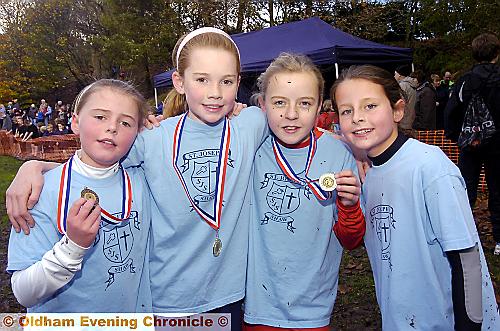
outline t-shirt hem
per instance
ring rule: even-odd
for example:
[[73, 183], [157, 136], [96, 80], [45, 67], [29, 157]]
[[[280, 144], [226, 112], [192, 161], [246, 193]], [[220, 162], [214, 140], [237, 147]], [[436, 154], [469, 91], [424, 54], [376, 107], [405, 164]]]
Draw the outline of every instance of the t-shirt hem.
[[441, 241], [440, 244], [442, 245], [443, 249], [445, 252], [450, 251], [466, 249], [473, 247], [476, 243], [472, 238], [462, 238], [464, 239], [460, 239], [449, 241]]
[[235, 302], [240, 300], [244, 298], [244, 291], [241, 291], [236, 294], [210, 303], [198, 306], [186, 308], [169, 308], [155, 307], [153, 304], [153, 312], [156, 313], [201, 313], [209, 311]]
[[282, 320], [270, 319], [261, 317], [251, 316], [247, 315], [249, 314], [244, 314], [244, 321], [249, 324], [256, 324], [284, 328], [317, 328], [327, 326], [330, 324], [330, 317], [318, 320], [296, 321]]

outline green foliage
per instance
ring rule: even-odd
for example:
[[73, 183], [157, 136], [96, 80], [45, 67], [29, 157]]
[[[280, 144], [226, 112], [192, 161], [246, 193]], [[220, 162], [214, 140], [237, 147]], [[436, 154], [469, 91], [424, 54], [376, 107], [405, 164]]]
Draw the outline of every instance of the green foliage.
[[122, 77], [139, 85], [147, 97], [152, 93], [151, 79], [154, 74], [172, 67], [171, 52], [178, 38], [186, 32], [202, 26], [216, 26], [230, 33], [238, 33], [317, 16], [336, 27], [361, 38], [393, 45], [413, 48], [415, 65], [427, 72], [462, 71], [473, 65], [468, 46], [475, 35], [487, 31], [499, 33], [500, 17], [498, 0], [462, 0], [436, 1], [426, 0], [386, 1], [270, 0], [262, 1], [240, 0], [208, 1], [163, 0], [7, 0], [0, 2], [0, 96], [4, 102], [15, 96], [23, 103], [49, 95], [54, 92], [75, 85], [82, 87], [95, 79], [106, 77]]

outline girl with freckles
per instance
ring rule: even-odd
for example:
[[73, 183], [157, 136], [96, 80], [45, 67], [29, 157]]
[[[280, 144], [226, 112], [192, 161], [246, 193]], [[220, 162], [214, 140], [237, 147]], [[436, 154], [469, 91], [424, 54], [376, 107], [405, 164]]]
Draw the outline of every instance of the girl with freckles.
[[266, 114], [272, 134], [266, 139], [257, 152], [254, 163], [252, 216], [250, 222], [249, 249], [244, 321], [246, 330], [290, 329], [327, 330], [336, 296], [339, 266], [343, 248], [353, 249], [362, 242], [365, 226], [359, 200], [360, 190], [355, 161], [349, 150], [342, 142], [314, 127], [321, 108], [324, 82], [320, 72], [306, 56], [282, 53], [258, 79], [260, 105]]

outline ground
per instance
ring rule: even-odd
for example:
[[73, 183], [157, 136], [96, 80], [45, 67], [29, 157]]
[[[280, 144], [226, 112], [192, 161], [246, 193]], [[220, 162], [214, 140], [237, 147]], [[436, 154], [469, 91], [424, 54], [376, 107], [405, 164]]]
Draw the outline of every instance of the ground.
[[[374, 286], [369, 262], [365, 251], [362, 247], [350, 252], [345, 252], [340, 270], [339, 288], [331, 325], [333, 330], [346, 331], [380, 330], [381, 322], [374, 291]], [[495, 243], [492, 237], [491, 226], [488, 220], [488, 215], [486, 197], [483, 193], [474, 211], [475, 218], [485, 252], [497, 296], [497, 302], [500, 302], [500, 257], [492, 254]], [[5, 191], [11, 181], [21, 162], [9, 157], [0, 156], [0, 207], [0, 233], [0, 267], [5, 268], [7, 261], [7, 248], [10, 228], [5, 212]], [[0, 292], [2, 299], [0, 303], [0, 312], [23, 312], [24, 310], [17, 302], [12, 294], [10, 284], [10, 276], [3, 270], [0, 274]]]

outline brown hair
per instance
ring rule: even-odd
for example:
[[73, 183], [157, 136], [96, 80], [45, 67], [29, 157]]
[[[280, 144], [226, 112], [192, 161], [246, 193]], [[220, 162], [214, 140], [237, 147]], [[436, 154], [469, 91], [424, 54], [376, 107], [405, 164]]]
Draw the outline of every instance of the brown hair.
[[265, 71], [257, 78], [257, 86], [259, 90], [259, 94], [265, 99], [265, 94], [271, 78], [277, 74], [283, 72], [287, 72], [291, 73], [298, 72], [309, 72], [316, 78], [318, 86], [319, 100], [321, 100], [323, 96], [324, 86], [324, 79], [319, 69], [314, 64], [308, 56], [283, 52], [278, 57], [274, 59]]
[[500, 43], [496, 35], [489, 33], [485, 33], [476, 37], [472, 42], [472, 54], [474, 59], [479, 62], [489, 62], [495, 59], [499, 55]]
[[80, 111], [86, 103], [91, 95], [100, 90], [108, 88], [132, 98], [136, 104], [139, 111], [139, 127], [143, 126], [143, 119], [147, 116], [150, 106], [140, 92], [131, 84], [124, 81], [112, 79], [101, 79], [94, 82], [82, 89], [75, 99], [72, 108], [75, 114], [79, 114]]
[[[181, 50], [179, 57], [179, 63], [177, 63], [177, 54], [180, 44], [187, 34], [183, 35], [177, 42], [172, 52], [172, 62], [180, 76], [184, 76], [184, 71], [189, 65], [190, 55], [194, 49], [203, 47], [219, 49], [228, 51], [235, 56], [237, 63], [237, 73], [240, 74], [240, 60], [238, 50], [232, 40], [221, 34], [212, 32], [207, 32], [196, 36], [189, 40]], [[170, 102], [164, 104], [164, 114], [175, 114], [175, 116], [186, 111], [187, 105], [185, 95], [180, 94], [174, 89], [172, 89], [167, 96], [165, 100]]]
[[352, 66], [345, 70], [343, 70], [339, 78], [334, 83], [330, 91], [331, 99], [335, 110], [338, 111], [337, 103], [335, 97], [335, 92], [340, 84], [345, 81], [355, 79], [362, 79], [367, 80], [382, 87], [386, 96], [389, 100], [393, 109], [398, 100], [405, 99], [404, 93], [399, 84], [391, 73], [381, 68], [371, 65], [361, 65], [359, 66]]

